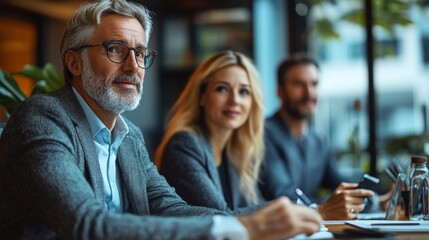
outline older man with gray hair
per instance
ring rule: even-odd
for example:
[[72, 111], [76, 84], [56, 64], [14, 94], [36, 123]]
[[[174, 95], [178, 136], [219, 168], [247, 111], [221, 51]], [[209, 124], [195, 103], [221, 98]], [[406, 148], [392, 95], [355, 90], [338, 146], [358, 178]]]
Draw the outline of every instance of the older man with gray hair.
[[65, 87], [54, 93], [32, 97], [23, 103], [10, 118], [0, 140], [0, 236], [6, 239], [280, 239], [302, 233], [311, 234], [319, 229], [321, 219], [318, 214], [306, 208], [294, 205], [286, 197], [275, 200], [267, 206], [247, 216], [234, 217], [212, 209], [187, 205], [159, 174], [149, 158], [140, 130], [120, 114], [135, 109], [141, 100], [145, 70], [152, 65], [157, 52], [147, 47], [151, 30], [151, 18], [148, 10], [144, 6], [120, 0], [88, 2], [79, 8], [65, 30], [60, 49], [67, 83]]

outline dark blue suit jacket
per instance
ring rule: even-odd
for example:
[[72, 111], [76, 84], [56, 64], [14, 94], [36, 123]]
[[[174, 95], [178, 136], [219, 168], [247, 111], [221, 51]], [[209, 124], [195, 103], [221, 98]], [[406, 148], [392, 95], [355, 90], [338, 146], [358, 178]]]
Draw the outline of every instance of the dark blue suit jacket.
[[266, 199], [271, 200], [280, 196], [288, 196], [291, 200], [296, 201], [297, 197], [294, 190], [298, 187], [315, 202], [318, 202], [315, 198], [316, 190], [320, 187], [325, 187], [333, 190], [343, 181], [345, 180], [338, 171], [330, 150], [326, 143], [311, 129], [306, 133], [302, 143], [299, 143], [291, 134], [287, 126], [283, 121], [278, 112], [274, 116], [266, 120], [265, 129], [265, 138], [266, 152], [261, 175], [260, 189]]

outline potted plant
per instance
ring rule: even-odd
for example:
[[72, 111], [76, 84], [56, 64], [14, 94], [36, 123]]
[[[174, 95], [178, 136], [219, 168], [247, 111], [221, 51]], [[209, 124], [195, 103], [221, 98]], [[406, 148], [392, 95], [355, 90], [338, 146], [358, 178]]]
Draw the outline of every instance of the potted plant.
[[24, 76], [34, 81], [34, 86], [29, 96], [44, 93], [51, 92], [56, 90], [60, 88], [64, 85], [64, 77], [52, 64], [48, 63], [42, 68], [31, 65], [25, 65], [21, 71], [16, 73], [8, 73], [0, 69], [0, 104], [4, 109], [6, 113], [6, 117], [10, 117], [10, 115], [14, 112], [18, 105], [28, 97], [22, 90], [14, 77], [17, 75]]

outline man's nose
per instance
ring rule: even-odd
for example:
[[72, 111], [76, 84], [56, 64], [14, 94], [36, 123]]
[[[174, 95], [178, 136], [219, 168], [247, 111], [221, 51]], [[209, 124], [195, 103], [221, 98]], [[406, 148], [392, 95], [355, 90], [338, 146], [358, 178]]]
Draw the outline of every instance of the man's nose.
[[135, 52], [134, 50], [130, 50], [128, 55], [123, 63], [124, 70], [130, 72], [135, 73], [139, 71], [140, 69], [139, 64], [138, 66], [136, 55], [135, 57]]
[[304, 90], [304, 93], [307, 97], [314, 96], [317, 92], [316, 86], [315, 88], [313, 85], [309, 84], [307, 85], [306, 86]]

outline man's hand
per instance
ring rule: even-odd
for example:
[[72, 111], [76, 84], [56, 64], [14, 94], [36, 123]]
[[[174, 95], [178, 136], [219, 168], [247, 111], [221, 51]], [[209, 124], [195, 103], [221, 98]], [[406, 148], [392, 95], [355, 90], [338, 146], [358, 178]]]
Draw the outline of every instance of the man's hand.
[[280, 197], [261, 209], [249, 215], [242, 216], [237, 219], [244, 225], [248, 232], [250, 240], [266, 240], [283, 239], [291, 237], [298, 234], [304, 233], [310, 235], [316, 232], [320, 229], [322, 219], [317, 212], [307, 207], [294, 204], [286, 197]]
[[331, 197], [324, 203], [318, 205], [317, 210], [320, 214], [325, 220], [341, 220], [356, 219], [358, 213], [362, 211], [365, 206], [364, 201], [365, 197], [369, 197], [375, 194], [373, 191], [365, 189], [355, 189], [359, 185], [356, 183], [345, 183], [343, 182], [337, 187]]

